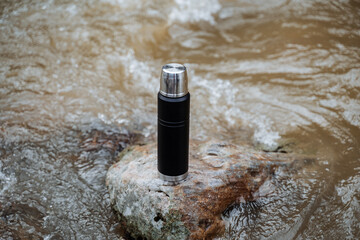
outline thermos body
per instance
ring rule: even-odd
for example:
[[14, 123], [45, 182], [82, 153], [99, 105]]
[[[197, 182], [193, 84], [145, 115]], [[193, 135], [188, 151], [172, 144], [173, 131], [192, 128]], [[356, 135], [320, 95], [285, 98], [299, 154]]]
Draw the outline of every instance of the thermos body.
[[190, 94], [187, 89], [187, 81], [186, 68], [180, 64], [166, 64], [162, 69], [160, 88], [158, 95], [158, 170], [160, 178], [166, 181], [176, 182], [186, 178], [188, 172], [189, 158], [189, 127], [190, 105]]
[[190, 93], [180, 98], [171, 98], [163, 96], [159, 92], [158, 97], [158, 169], [160, 173], [166, 176], [180, 176], [186, 174], [188, 170], [189, 142], [189, 122], [190, 100]]

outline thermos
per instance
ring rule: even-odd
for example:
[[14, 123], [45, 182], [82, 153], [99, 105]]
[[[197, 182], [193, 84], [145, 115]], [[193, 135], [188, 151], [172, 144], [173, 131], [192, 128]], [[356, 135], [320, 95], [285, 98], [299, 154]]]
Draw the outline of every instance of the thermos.
[[190, 101], [190, 94], [188, 91], [188, 84], [187, 71], [185, 65], [174, 63], [163, 65], [160, 80], [160, 90], [158, 94], [158, 168], [159, 176], [163, 181], [177, 182], [186, 178], [188, 173], [189, 153], [189, 123]]

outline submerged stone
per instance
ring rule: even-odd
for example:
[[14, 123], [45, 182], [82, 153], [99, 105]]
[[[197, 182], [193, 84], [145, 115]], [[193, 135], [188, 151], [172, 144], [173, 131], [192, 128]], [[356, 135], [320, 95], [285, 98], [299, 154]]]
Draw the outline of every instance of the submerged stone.
[[276, 168], [280, 166], [286, 166], [293, 162], [293, 158], [289, 158], [284, 154], [259, 152], [252, 150], [248, 147], [238, 146], [227, 143], [205, 142], [191, 141], [190, 146], [190, 153], [189, 176], [183, 181], [176, 185], [158, 179], [156, 145], [152, 144], [140, 146], [133, 146], [124, 150], [119, 157], [119, 161], [110, 168], [107, 174], [106, 183], [110, 194], [110, 198], [121, 220], [134, 237], [141, 236], [150, 239], [208, 239], [222, 234], [226, 228], [221, 216], [223, 212], [241, 200], [252, 201], [256, 198], [254, 194], [264, 182], [274, 174]]

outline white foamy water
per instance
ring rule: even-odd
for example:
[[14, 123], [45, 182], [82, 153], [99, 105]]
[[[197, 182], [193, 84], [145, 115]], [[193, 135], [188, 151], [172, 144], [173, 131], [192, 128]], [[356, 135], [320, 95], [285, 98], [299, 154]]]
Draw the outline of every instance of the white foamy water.
[[172, 8], [169, 17], [169, 23], [171, 24], [178, 21], [182, 23], [205, 21], [211, 24], [215, 24], [215, 20], [213, 16], [215, 14], [221, 9], [220, 3], [216, 0], [201, 1], [183, 0], [175, 0], [176, 6]]

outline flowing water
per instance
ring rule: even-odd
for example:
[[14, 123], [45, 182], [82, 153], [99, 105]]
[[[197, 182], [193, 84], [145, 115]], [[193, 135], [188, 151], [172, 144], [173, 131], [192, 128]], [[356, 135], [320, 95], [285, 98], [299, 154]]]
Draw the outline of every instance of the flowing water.
[[288, 174], [280, 173], [277, 179], [266, 184], [274, 191], [252, 204], [243, 203], [223, 214], [228, 226], [224, 239], [360, 239], [360, 3], [356, 1], [241, 0], [237, 1], [218, 0], [200, 1], [193, 0], [157, 1], [106, 0], [100, 1], [5, 1], [0, 2], [0, 232], [0, 239], [116, 239], [123, 235], [123, 227], [118, 224], [110, 205], [104, 181], [107, 168], [114, 162], [114, 156], [137, 136], [146, 141], [154, 141], [156, 134], [157, 112], [156, 98], [161, 65], [170, 62], [185, 63], [189, 70], [191, 99], [191, 137], [198, 139], [218, 138], [237, 143], [247, 143], [268, 151], [291, 151], [311, 156], [315, 161]]

